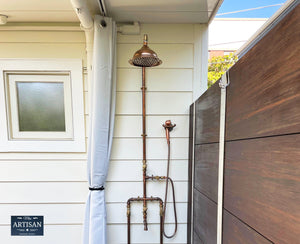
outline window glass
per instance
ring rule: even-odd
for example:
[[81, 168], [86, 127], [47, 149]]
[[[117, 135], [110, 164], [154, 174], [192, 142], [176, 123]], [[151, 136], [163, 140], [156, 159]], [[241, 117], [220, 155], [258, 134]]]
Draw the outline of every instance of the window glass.
[[64, 86], [63, 82], [16, 82], [18, 108], [19, 126], [19, 131], [66, 131], [65, 120], [64, 95]]

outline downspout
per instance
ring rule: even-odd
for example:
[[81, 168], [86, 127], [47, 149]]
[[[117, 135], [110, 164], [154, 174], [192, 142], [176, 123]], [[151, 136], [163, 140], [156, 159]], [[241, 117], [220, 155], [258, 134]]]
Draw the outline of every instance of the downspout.
[[[83, 31], [84, 29], [86, 41], [87, 67], [87, 76], [89, 87], [91, 84], [92, 76], [92, 71], [93, 51], [93, 46], [94, 30], [93, 32], [94, 26], [94, 21], [92, 16], [88, 8], [86, 0], [70, 0], [71, 3], [80, 21], [80, 26]], [[91, 91], [90, 86], [88, 90]]]

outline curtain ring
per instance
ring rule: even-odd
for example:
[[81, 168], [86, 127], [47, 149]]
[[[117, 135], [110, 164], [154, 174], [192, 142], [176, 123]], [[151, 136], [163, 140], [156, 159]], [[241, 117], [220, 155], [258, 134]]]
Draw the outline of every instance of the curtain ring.
[[104, 16], [102, 16], [102, 20], [100, 21], [100, 25], [103, 29], [104, 28], [107, 26], [106, 20], [105, 22]]

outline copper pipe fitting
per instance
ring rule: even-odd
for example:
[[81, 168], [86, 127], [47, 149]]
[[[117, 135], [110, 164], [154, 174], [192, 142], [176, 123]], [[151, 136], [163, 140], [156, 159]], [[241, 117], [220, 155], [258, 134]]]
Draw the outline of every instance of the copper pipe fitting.
[[177, 124], [172, 124], [171, 120], [167, 120], [166, 119], [165, 124], [161, 125], [165, 128], [166, 134], [167, 143], [170, 144], [170, 137], [169, 132], [173, 130], [173, 129], [176, 125]]

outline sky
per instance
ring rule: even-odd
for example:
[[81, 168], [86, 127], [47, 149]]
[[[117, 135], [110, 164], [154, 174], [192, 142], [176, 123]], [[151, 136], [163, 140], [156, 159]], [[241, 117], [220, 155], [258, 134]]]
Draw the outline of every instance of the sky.
[[[216, 16], [216, 18], [268, 18], [272, 16], [282, 5], [278, 5], [278, 4], [282, 4], [287, 0], [224, 0]], [[258, 7], [265, 7], [265, 8], [256, 9], [249, 11], [237, 12], [239, 13], [223, 14], [225, 13], [256, 8], [260, 8]], [[264, 6], [269, 6], [271, 5], [276, 5], [278, 6], [267, 7]]]

